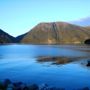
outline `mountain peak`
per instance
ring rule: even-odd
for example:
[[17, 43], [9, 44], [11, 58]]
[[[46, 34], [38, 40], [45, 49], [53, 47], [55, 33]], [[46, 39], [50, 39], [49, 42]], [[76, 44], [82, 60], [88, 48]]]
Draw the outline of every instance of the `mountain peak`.
[[55, 23], [56, 24], [66, 25], [70, 24], [70, 23], [60, 21], [56, 22], [42, 22], [37, 25], [42, 25], [51, 24]]
[[46, 23], [48, 22], [42, 22], [44, 23], [40, 23], [27, 33], [24, 37], [25, 38], [22, 38], [21, 42], [24, 43], [31, 43], [46, 44], [50, 44], [48, 43], [53, 44], [58, 44], [56, 43], [61, 44], [59, 43], [65, 44], [70, 43], [68, 44], [75, 43], [84, 43], [85, 40], [89, 38], [90, 38], [90, 30], [87, 30], [86, 28], [79, 26], [67, 23], [68, 22], [52, 22]]

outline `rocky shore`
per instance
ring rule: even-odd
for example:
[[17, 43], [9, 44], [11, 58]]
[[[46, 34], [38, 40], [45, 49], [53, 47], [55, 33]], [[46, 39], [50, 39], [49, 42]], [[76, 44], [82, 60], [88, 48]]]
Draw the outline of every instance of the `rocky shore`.
[[[29, 85], [26, 84], [21, 82], [13, 82], [8, 79], [5, 79], [5, 80], [1, 82], [0, 80], [0, 90], [67, 90], [64, 88], [51, 87], [46, 84], [39, 85], [35, 84]], [[79, 89], [72, 89], [75, 90], [90, 90], [90, 88], [86, 87]]]

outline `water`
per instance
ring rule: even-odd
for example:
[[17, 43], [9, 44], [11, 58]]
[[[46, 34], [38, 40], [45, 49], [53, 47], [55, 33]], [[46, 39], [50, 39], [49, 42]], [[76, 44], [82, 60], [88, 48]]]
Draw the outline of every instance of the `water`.
[[87, 67], [86, 65], [88, 60], [90, 60], [90, 47], [88, 46], [81, 46], [63, 45], [1, 45], [0, 48], [0, 80], [3, 80], [7, 78], [13, 81], [21, 81], [28, 84], [32, 84], [35, 83], [39, 85], [46, 83], [51, 86], [66, 88], [68, 90], [75, 88], [79, 88], [88, 87], [90, 88], [90, 67]]

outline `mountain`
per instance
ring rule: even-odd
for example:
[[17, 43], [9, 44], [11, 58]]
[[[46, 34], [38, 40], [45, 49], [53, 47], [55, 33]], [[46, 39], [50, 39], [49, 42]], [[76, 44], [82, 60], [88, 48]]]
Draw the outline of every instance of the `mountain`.
[[0, 29], [0, 44], [11, 43], [15, 43], [16, 42], [15, 38], [7, 33]]
[[82, 18], [78, 20], [74, 21], [72, 21], [69, 23], [75, 24], [81, 26], [90, 26], [90, 17], [85, 17], [87, 18]]
[[86, 26], [85, 28], [89, 30], [90, 30], [90, 26]]
[[22, 38], [21, 43], [25, 43], [40, 44], [75, 44], [80, 43], [78, 44], [83, 43], [86, 41], [84, 40], [90, 39], [90, 30], [86, 29], [86, 27], [83, 27], [71, 24], [64, 22], [54, 22], [50, 23], [41, 23], [36, 26], [32, 29]]
[[16, 42], [19, 43], [24, 37], [27, 33], [20, 35], [16, 37]]

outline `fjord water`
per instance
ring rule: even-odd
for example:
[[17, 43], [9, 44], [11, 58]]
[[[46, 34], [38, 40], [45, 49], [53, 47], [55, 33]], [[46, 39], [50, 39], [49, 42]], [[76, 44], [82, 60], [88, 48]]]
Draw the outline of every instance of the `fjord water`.
[[[0, 80], [3, 80], [7, 78], [13, 81], [21, 81], [25, 83], [30, 84], [36, 83], [36, 84], [40, 85], [45, 83], [51, 86], [60, 87], [65, 88], [69, 90], [69, 89], [78, 88], [89, 87], [90, 89], [90, 67], [87, 67], [86, 65], [88, 60], [90, 60], [90, 47], [88, 46], [63, 45], [1, 45], [0, 48]], [[41, 61], [41, 63], [38, 59], [45, 57], [48, 59], [47, 57], [48, 57], [52, 59], [52, 57], [58, 58], [56, 57], [65, 58], [73, 58], [73, 61], [64, 63], [55, 64], [55, 61], [53, 64], [53, 60], [50, 60], [50, 62], [46, 61], [48, 62]]]

